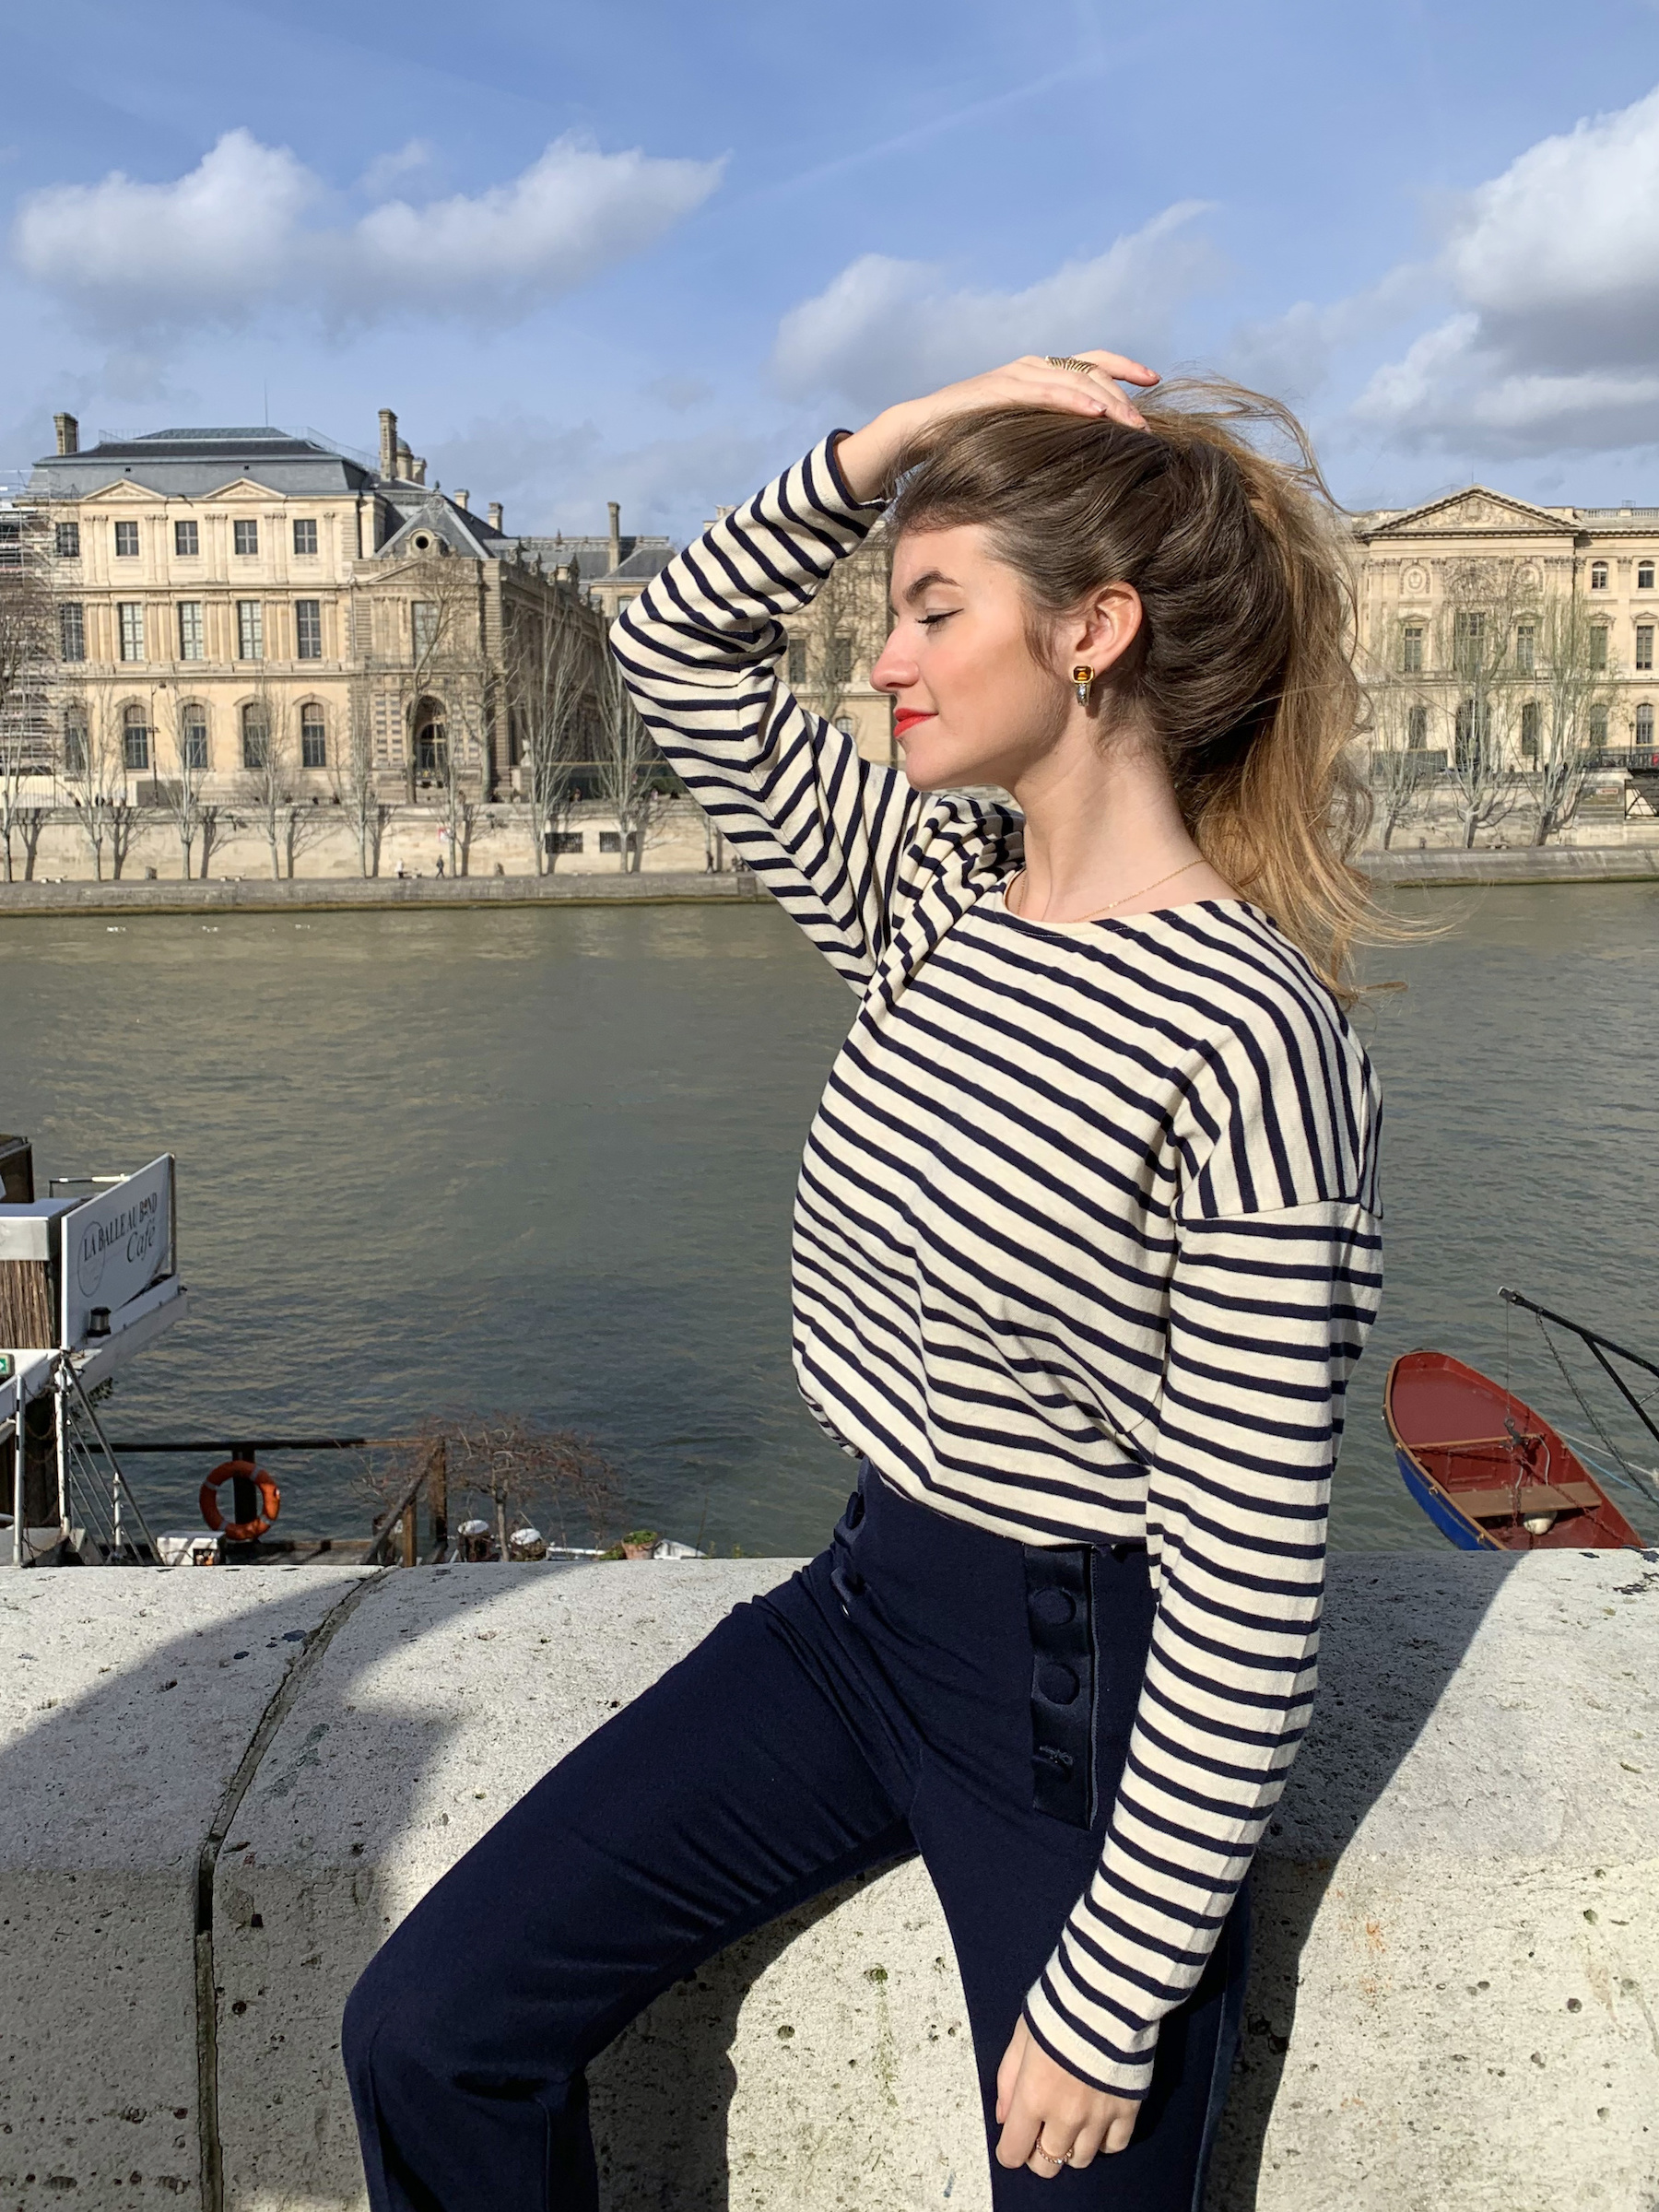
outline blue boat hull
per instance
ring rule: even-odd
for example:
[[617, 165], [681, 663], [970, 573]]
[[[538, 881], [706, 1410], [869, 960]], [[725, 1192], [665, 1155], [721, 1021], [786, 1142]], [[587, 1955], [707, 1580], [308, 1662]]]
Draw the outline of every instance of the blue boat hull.
[[1443, 1493], [1427, 1478], [1405, 1450], [1396, 1449], [1396, 1463], [1408, 1493], [1444, 1536], [1457, 1548], [1469, 1551], [1503, 1548], [1453, 1507]]

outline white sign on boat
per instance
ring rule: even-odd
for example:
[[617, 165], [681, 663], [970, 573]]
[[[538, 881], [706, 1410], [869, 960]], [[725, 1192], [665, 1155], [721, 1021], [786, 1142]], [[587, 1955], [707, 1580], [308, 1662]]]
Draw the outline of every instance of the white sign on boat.
[[62, 1344], [75, 1348], [121, 1330], [123, 1309], [174, 1272], [173, 1157], [166, 1154], [145, 1168], [102, 1190], [64, 1218], [61, 1228]]

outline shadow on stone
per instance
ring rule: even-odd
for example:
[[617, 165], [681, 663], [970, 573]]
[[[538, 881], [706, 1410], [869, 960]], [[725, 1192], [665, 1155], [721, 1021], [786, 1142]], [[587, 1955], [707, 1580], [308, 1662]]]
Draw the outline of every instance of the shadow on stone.
[[1300, 1961], [1342, 1853], [1359, 1839], [1364, 1823], [1417, 1745], [1510, 1573], [1521, 1563], [1517, 1555], [1448, 1553], [1431, 1562], [1418, 1553], [1346, 1560], [1330, 1585], [1321, 1644], [1321, 1689], [1311, 1731], [1258, 1853], [1253, 1877], [1253, 1951], [1242, 2039], [1206, 2194], [1206, 2212], [1253, 2212], [1261, 2189], [1270, 2126], [1296, 2022]]

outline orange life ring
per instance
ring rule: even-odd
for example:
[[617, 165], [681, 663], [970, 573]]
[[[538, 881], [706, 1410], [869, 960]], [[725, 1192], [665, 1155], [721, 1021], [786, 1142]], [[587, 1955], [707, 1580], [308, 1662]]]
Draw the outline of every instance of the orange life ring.
[[[232, 1459], [217, 1466], [203, 1482], [199, 1494], [200, 1511], [208, 1528], [216, 1532], [221, 1530], [233, 1542], [251, 1542], [265, 1535], [279, 1515], [281, 1500], [279, 1488], [270, 1474], [249, 1460]], [[218, 1488], [225, 1480], [238, 1477], [254, 1482], [262, 1509], [261, 1517], [225, 1524], [218, 1505]]]

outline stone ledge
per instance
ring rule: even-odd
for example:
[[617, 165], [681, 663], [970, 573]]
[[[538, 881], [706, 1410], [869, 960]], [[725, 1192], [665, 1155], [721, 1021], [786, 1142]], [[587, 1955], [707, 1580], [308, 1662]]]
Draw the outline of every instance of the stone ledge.
[[1374, 883], [1397, 888], [1472, 888], [1569, 883], [1650, 882], [1659, 879], [1659, 842], [1652, 845], [1547, 847], [1513, 850], [1395, 850], [1361, 853], [1357, 865]]
[[647, 871], [637, 874], [434, 877], [304, 877], [289, 880], [71, 882], [0, 884], [0, 916], [58, 916], [88, 913], [175, 914], [212, 912], [311, 912], [551, 905], [692, 903], [759, 900], [767, 895], [752, 872], [687, 874]]
[[[548, 1764], [691, 1645], [732, 1604], [783, 1577], [793, 1561], [417, 1570], [374, 1579], [312, 1569], [18, 1576], [0, 1596], [0, 1639], [12, 1681], [29, 1680], [2, 1735], [6, 2066], [17, 2133], [0, 2139], [6, 2203], [131, 2206], [159, 2191], [210, 2212], [195, 2153], [202, 2137], [229, 2212], [316, 2212], [362, 2202], [336, 2041], [345, 1991], [387, 1927]], [[1449, 1554], [1334, 1559], [1320, 1714], [1257, 1862], [1258, 1946], [1243, 2052], [1212, 2181], [1213, 2212], [1553, 2212], [1570, 2204], [1635, 2207], [1659, 2194], [1659, 1571], [1631, 1553], [1492, 1558]], [[932, 1886], [912, 1861], [767, 1929], [658, 2002], [594, 2068], [594, 2108], [611, 2206], [985, 2208], [990, 2196], [959, 1983]], [[198, 1857], [245, 1749], [279, 1691], [291, 1700], [259, 1757], [214, 1870], [202, 2017], [191, 2002]], [[194, 2098], [203, 2048], [218, 2112]]]

